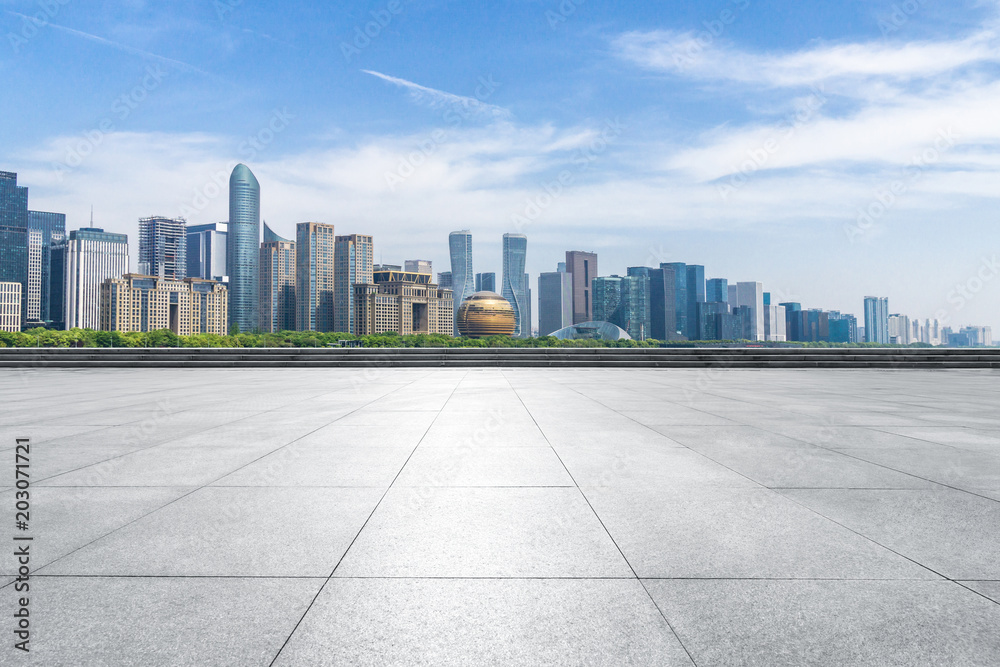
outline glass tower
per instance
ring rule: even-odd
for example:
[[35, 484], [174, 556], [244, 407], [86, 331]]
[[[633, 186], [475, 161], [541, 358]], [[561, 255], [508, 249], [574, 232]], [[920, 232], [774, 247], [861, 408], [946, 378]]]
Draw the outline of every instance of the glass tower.
[[865, 342], [885, 344], [889, 344], [888, 309], [888, 298], [873, 297], [869, 296], [864, 299], [865, 313]]
[[221, 222], [208, 224], [192, 225], [187, 226], [187, 277], [198, 278], [223, 282], [228, 282], [228, 275], [226, 264], [228, 223]]
[[452, 286], [454, 297], [454, 303], [455, 317], [463, 301], [474, 294], [474, 280], [472, 248], [472, 235], [470, 230], [463, 230], [449, 234], [449, 245], [452, 270]]
[[243, 331], [252, 331], [258, 326], [260, 217], [260, 187], [256, 178], [246, 165], [240, 164], [234, 168], [230, 180], [230, 209], [227, 242], [227, 269], [229, 273], [229, 292], [230, 300], [229, 315], [230, 325], [235, 324]]
[[28, 266], [29, 235], [28, 230], [28, 187], [17, 186], [17, 174], [8, 172], [0, 172], [0, 282], [20, 283], [21, 287], [21, 322], [22, 326], [27, 322]]
[[527, 242], [526, 236], [521, 234], [503, 234], [503, 256], [502, 295], [511, 305], [514, 310], [515, 318], [514, 337], [530, 337], [530, 326], [527, 299], [527, 286], [525, 280], [525, 273]]
[[29, 248], [29, 282], [27, 312], [28, 322], [38, 322], [48, 325], [59, 322], [63, 319], [63, 313], [52, 311], [52, 298], [53, 284], [62, 283], [63, 277], [61, 272], [57, 275], [53, 275], [52, 256], [52, 248], [64, 242], [66, 233], [65, 214], [29, 211], [28, 216]]

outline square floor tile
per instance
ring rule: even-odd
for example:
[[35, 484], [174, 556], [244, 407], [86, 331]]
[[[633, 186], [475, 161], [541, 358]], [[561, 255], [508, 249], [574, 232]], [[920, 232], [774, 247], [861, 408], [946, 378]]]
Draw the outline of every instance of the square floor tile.
[[505, 447], [469, 445], [464, 447], [418, 447], [395, 483], [400, 487], [525, 487], [576, 486], [553, 450], [547, 447]]

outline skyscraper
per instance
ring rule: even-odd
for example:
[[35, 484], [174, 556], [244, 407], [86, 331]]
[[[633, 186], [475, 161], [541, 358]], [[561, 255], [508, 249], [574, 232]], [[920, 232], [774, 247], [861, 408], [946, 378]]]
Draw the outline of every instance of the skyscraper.
[[187, 273], [188, 277], [198, 278], [228, 283], [227, 258], [227, 248], [228, 224], [224, 222], [207, 224], [191, 225], [187, 226]]
[[525, 234], [507, 234], [503, 235], [503, 257], [502, 290], [501, 294], [511, 305], [514, 311], [515, 319], [514, 337], [530, 337], [530, 323], [527, 310], [527, 286], [525, 282], [525, 275], [527, 240]]
[[474, 278], [472, 246], [472, 235], [470, 230], [464, 230], [451, 233], [449, 237], [449, 246], [452, 271], [451, 271], [454, 313], [457, 319], [457, 312], [463, 301], [474, 293], [475, 289]]
[[728, 279], [709, 279], [706, 284], [706, 294], [705, 301], [708, 303], [728, 303]]
[[67, 329], [77, 328], [100, 329], [100, 317], [101, 289], [106, 280], [120, 278], [129, 272], [129, 256], [127, 235], [105, 232], [99, 228], [84, 228], [71, 231], [65, 252], [65, 325]]
[[706, 303], [706, 283], [704, 266], [698, 265], [686, 265], [686, 283], [687, 291], [686, 295], [687, 325], [686, 337], [691, 340], [698, 340], [699, 334], [698, 303]]
[[763, 298], [764, 293], [762, 284], [758, 282], [743, 282], [736, 285], [737, 302], [734, 306], [749, 308], [750, 312], [749, 330], [748, 341], [765, 341], [765, 318]]
[[867, 343], [889, 344], [888, 307], [888, 298], [868, 296], [864, 299], [865, 319], [865, 337]]
[[641, 275], [623, 277], [617, 276], [595, 278], [592, 282], [595, 321], [609, 322], [628, 332], [633, 339], [642, 340], [649, 337], [647, 333], [650, 329], [649, 316], [649, 278]]
[[524, 337], [532, 337], [533, 333], [533, 320], [532, 297], [532, 293], [530, 275], [526, 273], [524, 274], [525, 298], [525, 320], [526, 324], [523, 328], [524, 333]]
[[[335, 290], [334, 331], [356, 334], [355, 284], [371, 284], [373, 280], [373, 261], [374, 249], [372, 236], [355, 234], [335, 237]], [[407, 261], [406, 265], [416, 269], [408, 272], [432, 275], [430, 262], [418, 261]]]
[[437, 274], [438, 280], [438, 287], [441, 289], [446, 289], [451, 290], [453, 287], [453, 279], [452, 274], [449, 270], [448, 272], [440, 272]]
[[693, 332], [688, 321], [688, 304], [689, 300], [688, 287], [688, 266], [684, 263], [663, 263], [659, 267], [665, 271], [665, 291], [668, 328], [671, 322], [673, 326], [668, 329], [668, 335], [674, 333], [670, 340], [679, 338], [691, 340]]
[[62, 320], [62, 313], [52, 314], [51, 309], [52, 259], [52, 247], [65, 241], [65, 214], [56, 213], [28, 211], [29, 246], [28, 251], [28, 285], [26, 311], [28, 324], [37, 323], [48, 325]]
[[22, 298], [22, 284], [15, 282], [0, 282], [0, 332], [16, 333], [22, 331], [22, 322], [21, 318], [22, 308], [21, 304]]
[[593, 321], [592, 280], [598, 276], [598, 257], [596, 253], [577, 251], [566, 251], [566, 270], [572, 277], [573, 303], [573, 324], [578, 324]]
[[491, 272], [485, 273], [476, 273], [476, 282], [475, 291], [477, 292], [486, 291], [496, 293], [496, 274]]
[[294, 241], [277, 236], [264, 222], [264, 240], [260, 249], [260, 286], [259, 327], [261, 331], [269, 333], [295, 330], [296, 302], [295, 294], [296, 282], [296, 253]]
[[[660, 268], [640, 267], [630, 267], [627, 272], [629, 276], [643, 276], [647, 278], [649, 301], [649, 327], [645, 337], [663, 341], [676, 339], [675, 325], [676, 313], [672, 306], [674, 298], [673, 285], [673, 271]], [[671, 304], [668, 308], [668, 298]]]
[[334, 332], [335, 294], [335, 249], [336, 239], [333, 225], [311, 222], [297, 224], [296, 251], [296, 328], [300, 331]]
[[538, 277], [539, 311], [539, 335], [543, 337], [560, 330], [573, 324], [572, 296], [572, 275], [564, 272], [542, 273]]
[[229, 220], [227, 239], [227, 269], [229, 273], [229, 324], [236, 324], [241, 331], [252, 331], [259, 323], [258, 309], [259, 305], [260, 217], [260, 186], [256, 178], [246, 165], [238, 164], [233, 170], [230, 180]]
[[21, 284], [21, 314], [20, 321], [22, 326], [27, 322], [29, 245], [28, 218], [28, 187], [18, 186], [16, 173], [0, 172], [0, 282], [9, 282]]
[[155, 276], [178, 281], [187, 277], [187, 232], [185, 220], [160, 217], [150, 217], [139, 220], [139, 251], [138, 268], [140, 275]]
[[424, 273], [433, 275], [433, 266], [431, 261], [427, 260], [405, 260], [404, 265], [404, 270], [409, 273]]

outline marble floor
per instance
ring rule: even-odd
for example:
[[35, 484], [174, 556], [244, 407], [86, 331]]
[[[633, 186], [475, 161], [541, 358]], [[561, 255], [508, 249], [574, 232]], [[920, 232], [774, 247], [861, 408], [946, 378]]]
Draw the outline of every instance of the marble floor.
[[36, 370], [0, 371], [0, 539], [14, 538], [14, 438], [31, 438], [31, 654], [12, 649], [15, 561], [10, 548], [0, 549], [0, 662], [6, 665], [467, 665], [471, 664], [662, 665], [997, 665], [1000, 647], [1000, 373], [985, 371], [820, 371], [420, 369], [319, 370]]

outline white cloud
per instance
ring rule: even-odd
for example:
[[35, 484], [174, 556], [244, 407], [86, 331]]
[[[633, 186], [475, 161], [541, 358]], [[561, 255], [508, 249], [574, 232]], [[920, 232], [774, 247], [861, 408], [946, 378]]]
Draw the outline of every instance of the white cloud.
[[370, 70], [361, 70], [366, 73], [408, 90], [413, 101], [429, 108], [449, 110], [465, 115], [470, 115], [493, 121], [510, 120], [512, 115], [508, 109], [486, 103], [484, 100], [495, 92], [495, 87], [491, 82], [481, 83], [480, 88], [479, 98], [466, 97], [427, 87], [407, 80]]

